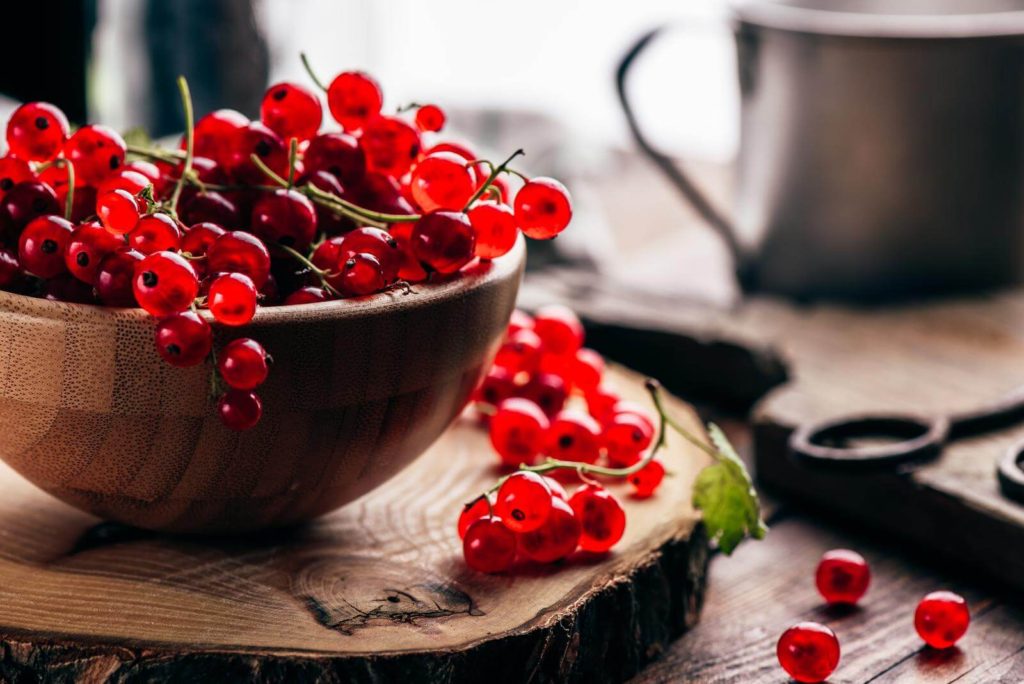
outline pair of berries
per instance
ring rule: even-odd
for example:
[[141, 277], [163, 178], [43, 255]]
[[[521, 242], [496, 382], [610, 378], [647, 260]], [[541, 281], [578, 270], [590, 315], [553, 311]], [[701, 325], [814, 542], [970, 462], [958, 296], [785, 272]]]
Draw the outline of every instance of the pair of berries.
[[[835, 633], [827, 627], [815, 622], [801, 622], [787, 629], [777, 643], [777, 655], [780, 665], [797, 682], [820, 682], [828, 678], [838, 665], [840, 658], [840, 645]], [[922, 640], [930, 647], [940, 649], [952, 647], [966, 632], [971, 621], [966, 601], [960, 596], [950, 591], [937, 591], [928, 594], [918, 603], [914, 617], [915, 628]], [[870, 569], [864, 558], [853, 550], [837, 549], [825, 552], [818, 565], [815, 576], [816, 587], [827, 603], [852, 605], [857, 603], [867, 590], [870, 580]]]

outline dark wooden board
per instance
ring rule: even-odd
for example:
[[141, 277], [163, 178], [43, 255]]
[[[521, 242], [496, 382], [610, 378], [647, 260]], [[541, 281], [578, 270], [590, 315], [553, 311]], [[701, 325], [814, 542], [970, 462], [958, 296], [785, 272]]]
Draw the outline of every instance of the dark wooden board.
[[[625, 536], [613, 553], [599, 557], [580, 554], [554, 567], [525, 565], [506, 575], [488, 576], [471, 572], [464, 566], [454, 524], [462, 504], [495, 480], [494, 458], [485, 431], [466, 416], [423, 456], [389, 483], [341, 510], [305, 527], [247, 538], [172, 537], [103, 523], [46, 495], [2, 465], [0, 473], [0, 682], [41, 681], [401, 681], [488, 682], [619, 681], [636, 673], [696, 621], [702, 600], [709, 547], [690, 501], [693, 478], [707, 457], [678, 438], [671, 441], [664, 458], [671, 475], [651, 500], [630, 500], [622, 484], [617, 484], [630, 517]], [[646, 401], [640, 376], [613, 367], [609, 379], [629, 400]], [[686, 404], [672, 399], [670, 408], [695, 431], [702, 428]]]

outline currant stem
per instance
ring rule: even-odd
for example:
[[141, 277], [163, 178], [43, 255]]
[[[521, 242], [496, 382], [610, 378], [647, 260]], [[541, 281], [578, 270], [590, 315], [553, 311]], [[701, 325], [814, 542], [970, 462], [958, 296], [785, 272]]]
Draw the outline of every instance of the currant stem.
[[315, 85], [323, 91], [326, 92], [327, 88], [315, 73], [305, 52], [300, 52], [300, 59], [307, 73]]
[[148, 148], [130, 144], [125, 147], [128, 153], [159, 161], [175, 164], [184, 159], [185, 153], [183, 152], [171, 150], [165, 150], [157, 148]]
[[169, 204], [171, 216], [177, 217], [177, 206], [185, 184], [185, 179], [191, 174], [194, 155], [194, 111], [189, 86], [184, 76], [179, 76], [177, 82], [183, 105], [185, 121], [186, 149], [183, 170], [174, 188]]
[[66, 220], [70, 221], [72, 216], [74, 203], [75, 179], [75, 174], [74, 165], [69, 159], [64, 159], [63, 163], [67, 171], [68, 188], [65, 199], [64, 216]]
[[297, 158], [298, 142], [297, 138], [292, 137], [289, 142], [289, 159], [288, 184], [287, 186], [290, 190], [294, 185]]
[[341, 297], [341, 294], [326, 279], [327, 272], [313, 264], [306, 256], [288, 245], [278, 244], [276, 246], [288, 253], [317, 276], [321, 282], [323, 288], [336, 297]]
[[473, 203], [478, 200], [500, 174], [505, 171], [512, 160], [521, 155], [525, 155], [524, 149], [518, 149], [503, 162], [495, 168], [492, 164], [492, 170], [485, 182], [471, 197], [466, 204], [464, 210], [468, 210]]

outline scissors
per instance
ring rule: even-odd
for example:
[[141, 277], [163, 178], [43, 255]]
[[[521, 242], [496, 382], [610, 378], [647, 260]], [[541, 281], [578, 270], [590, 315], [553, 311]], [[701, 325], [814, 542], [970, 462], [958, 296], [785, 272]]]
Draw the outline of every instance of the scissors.
[[[900, 471], [934, 459], [940, 455], [945, 445], [957, 440], [1001, 430], [1024, 422], [1024, 385], [994, 403], [972, 411], [932, 417], [910, 414], [860, 414], [804, 425], [791, 434], [789, 444], [791, 454], [798, 463], [808, 467], [854, 472]], [[997, 475], [1002, 493], [1009, 498], [1024, 503], [1024, 439], [1012, 446], [998, 463]], [[855, 444], [854, 440], [867, 440], [885, 438], [886, 442], [875, 444]]]

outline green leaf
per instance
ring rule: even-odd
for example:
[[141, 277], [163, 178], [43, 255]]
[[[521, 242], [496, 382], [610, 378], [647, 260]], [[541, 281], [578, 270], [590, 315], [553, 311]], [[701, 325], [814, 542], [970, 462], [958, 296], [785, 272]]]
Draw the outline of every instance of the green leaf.
[[708, 424], [709, 437], [719, 453], [719, 459], [699, 473], [694, 485], [693, 505], [702, 511], [704, 524], [710, 536], [724, 553], [730, 554], [742, 540], [748, 537], [761, 540], [767, 532], [767, 528], [761, 519], [759, 502], [749, 475], [735, 450], [719, 427], [714, 424]]

